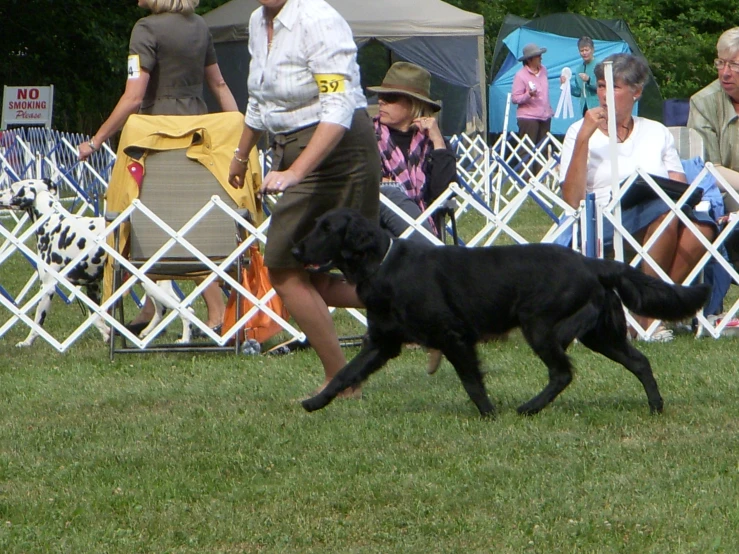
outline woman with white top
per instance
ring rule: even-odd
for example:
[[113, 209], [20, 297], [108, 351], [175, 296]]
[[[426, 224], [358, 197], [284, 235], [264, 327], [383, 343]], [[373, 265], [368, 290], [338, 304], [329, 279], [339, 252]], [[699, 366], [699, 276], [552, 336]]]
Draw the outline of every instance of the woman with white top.
[[[648, 67], [645, 61], [630, 54], [615, 54], [602, 61], [612, 61], [613, 68], [619, 180], [625, 179], [638, 168], [650, 174], [683, 182], [687, 182], [671, 133], [665, 126], [658, 122], [632, 115], [635, 103], [640, 98], [649, 75]], [[563, 177], [561, 188], [564, 201], [576, 208], [589, 192], [595, 193], [597, 202], [605, 206], [611, 199], [611, 173], [604, 66], [601, 62], [595, 69], [600, 106], [587, 110], [583, 119], [573, 123], [567, 131], [563, 145], [560, 170]], [[672, 218], [648, 253], [674, 282], [681, 283], [704, 254], [705, 249], [697, 237], [676, 218]], [[652, 199], [622, 211], [622, 222], [625, 228], [643, 243], [651, 236], [669, 212], [668, 206], [660, 199]], [[716, 225], [708, 215], [684, 207], [688, 216], [695, 220], [699, 231], [710, 240], [716, 235]], [[668, 330], [658, 330], [660, 340], [669, 340], [673, 337]], [[643, 264], [643, 272], [653, 275], [657, 273], [647, 264]], [[613, 229], [609, 224], [605, 236], [612, 235]]]
[[345, 20], [325, 0], [258, 0], [262, 6], [253, 12], [249, 26], [249, 49], [251, 56], [248, 81], [249, 96], [243, 133], [230, 168], [229, 182], [236, 187], [243, 186], [248, 153], [265, 131], [274, 137], [272, 170], [266, 175], [261, 188], [261, 194], [282, 194], [273, 207], [265, 252], [265, 261], [273, 286], [321, 359], [325, 373], [324, 386], [346, 364], [328, 307], [362, 307], [353, 285], [324, 274], [310, 274], [292, 257], [291, 248], [312, 229], [317, 218], [330, 209], [338, 207], [356, 208], [369, 218], [377, 220], [379, 207], [380, 160], [371, 119], [366, 110], [367, 103], [361, 88], [354, 41], [351, 30]]

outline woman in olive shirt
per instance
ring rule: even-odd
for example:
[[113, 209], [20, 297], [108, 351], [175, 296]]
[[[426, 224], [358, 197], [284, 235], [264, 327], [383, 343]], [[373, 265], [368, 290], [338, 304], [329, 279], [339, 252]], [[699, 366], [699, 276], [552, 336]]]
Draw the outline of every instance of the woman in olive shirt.
[[[238, 111], [237, 104], [221, 73], [209, 29], [203, 18], [193, 12], [200, 0], [138, 0], [138, 6], [150, 10], [151, 14], [139, 20], [133, 28], [129, 42], [128, 75], [125, 90], [111, 114], [89, 141], [78, 146], [80, 160], [85, 160], [109, 138], [123, 127], [129, 115], [136, 113], [151, 115], [199, 115], [209, 112], [203, 97], [203, 84], [207, 84], [223, 111]], [[214, 282], [201, 293], [208, 308], [208, 327], [215, 328], [222, 324], [225, 306], [218, 283]], [[147, 325], [154, 313], [154, 306], [148, 299], [144, 307], [128, 326], [132, 332], [138, 333]]]

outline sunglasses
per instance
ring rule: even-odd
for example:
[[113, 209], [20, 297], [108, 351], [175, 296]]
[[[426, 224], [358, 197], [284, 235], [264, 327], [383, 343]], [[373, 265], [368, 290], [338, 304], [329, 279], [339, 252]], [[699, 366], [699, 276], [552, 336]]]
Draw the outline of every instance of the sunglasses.
[[390, 104], [394, 104], [398, 102], [402, 99], [404, 95], [399, 94], [395, 93], [378, 93], [378, 101], [382, 101], [384, 103]]

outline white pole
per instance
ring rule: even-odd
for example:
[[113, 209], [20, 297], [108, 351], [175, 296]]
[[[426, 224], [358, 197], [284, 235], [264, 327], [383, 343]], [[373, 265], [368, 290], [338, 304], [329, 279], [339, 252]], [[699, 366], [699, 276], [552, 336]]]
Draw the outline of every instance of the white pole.
[[[619, 189], [620, 182], [618, 168], [617, 125], [615, 111], [615, 99], [612, 61], [604, 61], [604, 67], [606, 86], [607, 112], [609, 143], [609, 150], [611, 165], [611, 171], [612, 197], [615, 197]], [[615, 259], [623, 262], [623, 242], [621, 234], [614, 228], [613, 242]], [[620, 223], [621, 219], [621, 209], [620, 203], [616, 205], [614, 212], [615, 219]]]
[[[511, 93], [508, 93], [506, 103], [503, 126], [503, 135], [504, 139], [507, 139], [508, 131], [508, 127], [510, 114], [511, 104]], [[501, 147], [500, 154], [501, 158], [505, 159], [505, 147], [507, 140], [503, 140], [501, 143]]]
[[[500, 158], [505, 160], [505, 153], [508, 134], [508, 127], [512, 102], [511, 101], [511, 95], [510, 91], [507, 95], [505, 109], [504, 113], [503, 130], [500, 143]], [[494, 187], [491, 179], [491, 188], [497, 189], [497, 193], [494, 200], [494, 212], [499, 214], [502, 191], [503, 179], [502, 171], [498, 171], [495, 177], [496, 183]]]

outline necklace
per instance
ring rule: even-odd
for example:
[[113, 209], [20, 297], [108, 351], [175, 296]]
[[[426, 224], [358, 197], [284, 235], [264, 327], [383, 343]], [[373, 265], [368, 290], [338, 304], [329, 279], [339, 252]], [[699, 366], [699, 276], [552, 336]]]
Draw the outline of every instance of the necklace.
[[617, 142], [622, 143], [627, 140], [631, 133], [634, 127], [634, 121], [632, 117], [629, 125], [624, 125], [620, 126], [621, 129], [625, 129], [626, 131], [623, 138], [619, 133], [617, 129]]

